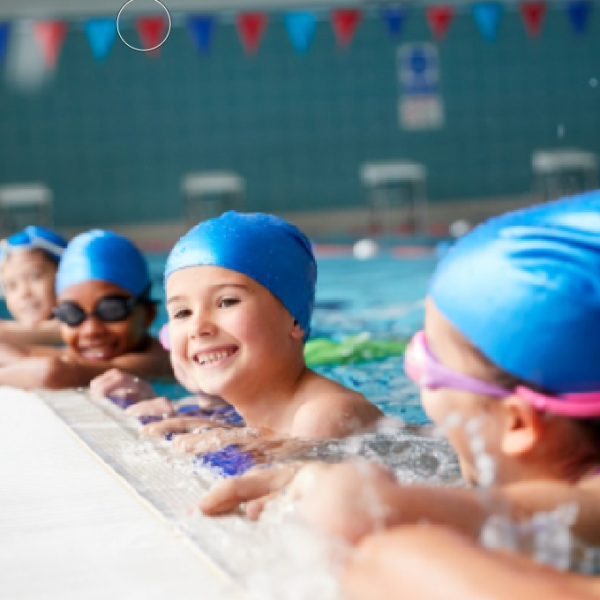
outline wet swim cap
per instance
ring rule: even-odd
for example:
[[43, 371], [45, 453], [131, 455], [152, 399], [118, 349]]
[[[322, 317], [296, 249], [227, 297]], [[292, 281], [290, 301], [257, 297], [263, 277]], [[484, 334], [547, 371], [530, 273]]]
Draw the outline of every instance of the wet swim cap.
[[67, 245], [67, 240], [57, 233], [49, 229], [39, 226], [28, 226], [24, 230], [14, 234], [0, 242], [0, 261], [4, 260], [7, 256], [16, 251], [31, 250], [43, 250], [47, 256], [56, 262], [59, 262], [62, 254]]
[[103, 230], [93, 230], [76, 236], [70, 243], [64, 253], [57, 272], [56, 283], [56, 294], [60, 294], [66, 287], [94, 279], [101, 280], [120, 286], [136, 297], [142, 295], [149, 287], [151, 283], [149, 272], [145, 259], [135, 245], [126, 238], [112, 232]]
[[304, 339], [309, 338], [310, 320], [314, 303], [317, 269], [315, 260], [309, 241], [301, 231], [290, 223], [275, 216], [258, 213], [244, 214], [230, 211], [217, 218], [200, 223], [178, 241], [168, 258], [165, 269], [164, 282], [176, 270], [197, 266], [219, 266], [247, 275], [262, 285], [278, 298], [297, 321], [305, 333]]
[[596, 191], [500, 216], [484, 223], [456, 243], [436, 270], [429, 293], [437, 307], [467, 339], [495, 364], [517, 377], [557, 393], [596, 391], [600, 390], [600, 192]]

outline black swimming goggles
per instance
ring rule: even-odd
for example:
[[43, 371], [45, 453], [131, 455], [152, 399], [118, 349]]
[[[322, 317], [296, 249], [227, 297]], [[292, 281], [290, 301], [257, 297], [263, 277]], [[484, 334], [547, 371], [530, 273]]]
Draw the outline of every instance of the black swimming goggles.
[[91, 313], [87, 313], [76, 303], [68, 301], [63, 302], [53, 309], [53, 314], [56, 319], [70, 327], [77, 327], [90, 317], [93, 316], [104, 322], [110, 323], [124, 321], [132, 312], [138, 304], [151, 302], [148, 297], [148, 293], [144, 292], [141, 296], [136, 297], [116, 295], [106, 296], [99, 301]]

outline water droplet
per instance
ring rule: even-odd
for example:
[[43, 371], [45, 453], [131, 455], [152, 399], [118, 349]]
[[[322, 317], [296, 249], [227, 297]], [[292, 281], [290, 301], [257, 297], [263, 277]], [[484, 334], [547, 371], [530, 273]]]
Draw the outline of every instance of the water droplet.
[[557, 134], [558, 138], [563, 138], [565, 134], [565, 128], [563, 124], [559, 124], [557, 128]]
[[596, 88], [598, 85], [598, 81], [596, 78], [592, 78], [589, 80], [589, 84], [592, 88]]

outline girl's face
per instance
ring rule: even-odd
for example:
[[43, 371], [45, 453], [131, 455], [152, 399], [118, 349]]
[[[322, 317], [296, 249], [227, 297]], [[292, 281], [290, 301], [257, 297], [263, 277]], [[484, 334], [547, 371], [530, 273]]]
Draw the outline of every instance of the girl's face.
[[168, 278], [166, 287], [167, 307], [170, 321], [169, 328], [173, 363], [178, 365], [185, 371], [185, 380], [192, 379], [205, 394], [220, 396], [227, 400], [232, 394], [253, 397], [272, 382], [282, 380], [293, 363], [292, 357], [302, 352], [302, 330], [294, 323], [294, 319], [279, 301], [264, 287], [245, 275], [224, 268], [211, 266], [199, 266], [176, 271]]
[[[431, 420], [442, 429], [458, 456], [463, 477], [471, 483], [477, 483], [478, 476], [472, 444], [480, 444], [476, 437], [483, 441], [485, 452], [495, 457], [499, 456], [498, 421], [501, 402], [473, 393], [442, 388], [431, 390], [424, 388], [421, 391], [421, 400], [425, 411]], [[425, 330], [428, 344], [433, 353], [442, 364], [456, 371], [479, 379], [486, 380], [484, 367], [462, 342], [461, 337], [435, 306], [429, 298], [426, 305]]]
[[138, 304], [126, 318], [120, 321], [112, 322], [104, 321], [93, 313], [100, 301], [108, 297], [114, 296], [131, 299], [132, 295], [119, 286], [100, 280], [90, 280], [70, 286], [63, 290], [58, 299], [58, 304], [68, 302], [78, 305], [87, 315], [84, 321], [74, 327], [61, 322], [61, 334], [66, 345], [73, 353], [87, 360], [109, 360], [136, 350], [143, 342], [147, 334], [147, 330], [154, 316], [154, 310], [147, 306]]
[[57, 264], [51, 260], [40, 250], [24, 250], [10, 253], [4, 260], [0, 269], [0, 277], [8, 309], [13, 316], [15, 320], [27, 326], [35, 326], [51, 318], [56, 299], [55, 294], [55, 280]]

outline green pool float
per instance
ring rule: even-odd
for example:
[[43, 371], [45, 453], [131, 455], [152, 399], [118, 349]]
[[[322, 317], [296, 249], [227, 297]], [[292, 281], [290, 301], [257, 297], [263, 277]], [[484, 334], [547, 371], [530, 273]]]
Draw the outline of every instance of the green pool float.
[[306, 343], [304, 353], [306, 363], [309, 367], [342, 364], [352, 364], [402, 355], [407, 345], [407, 341], [397, 340], [377, 340], [367, 339], [360, 335], [350, 336], [339, 342], [326, 338], [319, 338], [311, 339]]

